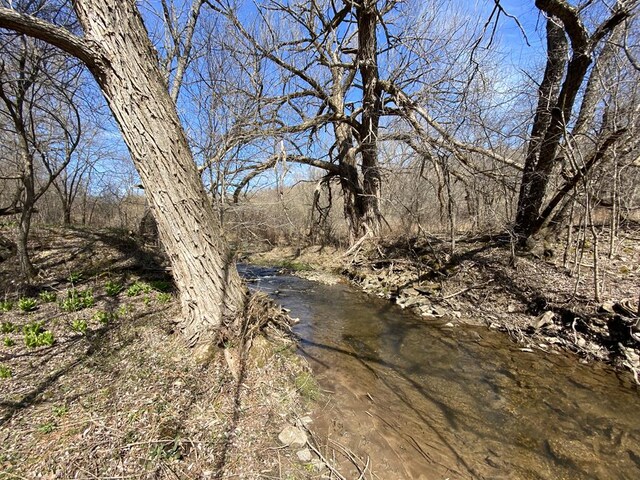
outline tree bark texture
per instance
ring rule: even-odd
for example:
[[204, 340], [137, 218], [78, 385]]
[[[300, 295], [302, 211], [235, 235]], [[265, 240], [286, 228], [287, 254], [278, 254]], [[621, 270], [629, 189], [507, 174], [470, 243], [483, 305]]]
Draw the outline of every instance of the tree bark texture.
[[548, 19], [546, 26], [547, 50], [547, 59], [545, 71], [538, 92], [538, 102], [530, 136], [521, 183], [515, 225], [516, 232], [525, 236], [531, 230], [532, 222], [535, 222], [539, 208], [536, 204], [532, 190], [535, 186], [535, 179], [539, 175], [537, 167], [541, 144], [551, 121], [552, 109], [556, 102], [566, 67], [568, 50], [568, 42], [564, 30], [552, 19]]

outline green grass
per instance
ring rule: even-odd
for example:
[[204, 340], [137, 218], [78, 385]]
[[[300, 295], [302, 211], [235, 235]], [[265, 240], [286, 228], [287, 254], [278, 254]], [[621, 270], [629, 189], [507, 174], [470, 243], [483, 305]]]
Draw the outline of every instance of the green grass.
[[12, 373], [10, 369], [8, 367], [0, 365], [0, 379], [8, 379], [12, 377]]
[[68, 280], [71, 284], [75, 284], [79, 282], [82, 278], [82, 273], [78, 272], [73, 272], [68, 276]]
[[97, 321], [103, 325], [106, 325], [115, 320], [118, 318], [118, 314], [115, 312], [98, 311], [93, 317], [93, 319]]
[[9, 321], [7, 321], [2, 323], [0, 327], [0, 332], [4, 334], [12, 333], [13, 332], [17, 329], [16, 325]]
[[11, 347], [15, 345], [15, 341], [11, 338], [7, 336], [5, 336], [3, 340], [3, 343], [5, 347]]
[[314, 400], [318, 399], [320, 395], [320, 391], [316, 381], [312, 375], [308, 372], [301, 372], [295, 379], [295, 383], [296, 387], [302, 396], [310, 400]]
[[46, 422], [48, 423], [43, 424], [38, 427], [38, 431], [42, 433], [48, 434], [54, 431], [57, 425], [53, 422]]
[[152, 287], [147, 282], [137, 281], [129, 287], [126, 292], [127, 296], [131, 297], [140, 295], [140, 294], [144, 293], [146, 294], [152, 292]]
[[0, 312], [8, 312], [12, 310], [13, 308], [13, 303], [7, 300], [3, 301], [0, 301]]
[[105, 285], [105, 291], [108, 296], [114, 297], [118, 295], [123, 289], [123, 285], [117, 282], [109, 281], [107, 281]]
[[162, 304], [165, 304], [171, 302], [172, 298], [173, 298], [171, 294], [162, 292], [157, 294], [157, 298], [158, 302]]
[[87, 333], [88, 326], [86, 321], [82, 319], [77, 319], [72, 322], [71, 326], [71, 330], [77, 333], [79, 333], [83, 335]]

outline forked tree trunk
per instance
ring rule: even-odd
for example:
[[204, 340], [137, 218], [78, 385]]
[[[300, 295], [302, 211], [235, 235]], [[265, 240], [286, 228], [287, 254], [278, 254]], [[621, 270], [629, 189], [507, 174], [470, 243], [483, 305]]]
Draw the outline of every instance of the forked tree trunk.
[[[548, 52], [547, 67], [541, 88], [538, 107], [533, 127], [522, 180], [514, 229], [519, 238], [519, 242], [523, 244], [540, 230], [545, 219], [541, 212], [553, 170], [559, 160], [558, 154], [572, 115], [576, 100], [593, 59], [593, 52], [598, 43], [609, 34], [630, 15], [631, 5], [620, 2], [612, 10], [611, 16], [594, 29], [591, 35], [580, 17], [580, 11], [565, 0], [536, 0], [535, 5], [548, 16], [547, 31]], [[565, 67], [564, 53], [567, 41], [568, 36], [571, 48], [571, 57]], [[592, 107], [586, 105], [587, 111], [581, 112], [585, 119], [591, 115], [588, 110]], [[589, 103], [589, 92], [578, 101]], [[551, 95], [559, 86], [557, 97], [554, 101]], [[557, 21], [562, 24], [562, 29], [553, 23]], [[549, 95], [545, 99], [544, 94], [548, 89]], [[545, 212], [547, 218], [552, 212]], [[545, 82], [549, 82], [545, 90]]]
[[0, 9], [0, 26], [17, 30], [57, 45], [85, 62], [98, 83], [119, 125], [147, 194], [155, 210], [160, 236], [170, 259], [174, 279], [179, 290], [183, 316], [181, 327], [189, 345], [213, 336], [218, 340], [227, 329], [238, 330], [245, 299], [245, 291], [227, 247], [220, 236], [213, 209], [207, 198], [183, 129], [159, 69], [158, 61], [140, 15], [133, 0], [75, 0], [73, 4], [85, 34], [84, 38], [75, 37], [62, 29], [6, 9]]
[[548, 19], [546, 25], [547, 53], [547, 62], [543, 78], [538, 91], [538, 102], [530, 136], [520, 188], [515, 224], [515, 229], [521, 240], [526, 240], [532, 232], [540, 207], [537, 203], [537, 199], [543, 200], [541, 195], [533, 191], [538, 174], [538, 162], [541, 145], [551, 120], [551, 111], [556, 102], [566, 67], [568, 50], [568, 41], [562, 27], [554, 20]]

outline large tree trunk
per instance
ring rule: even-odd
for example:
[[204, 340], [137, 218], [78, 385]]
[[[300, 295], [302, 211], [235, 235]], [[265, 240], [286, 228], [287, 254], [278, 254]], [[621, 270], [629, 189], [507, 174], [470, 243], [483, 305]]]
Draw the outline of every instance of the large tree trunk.
[[381, 187], [381, 177], [378, 162], [378, 136], [379, 124], [382, 106], [381, 90], [378, 84], [379, 76], [377, 60], [377, 45], [376, 34], [379, 15], [375, 0], [364, 0], [356, 6], [356, 12], [358, 27], [359, 68], [362, 79], [363, 89], [363, 107], [360, 136], [360, 148], [362, 159], [363, 189], [363, 222], [372, 234], [376, 235], [380, 233], [381, 219], [380, 205]]
[[204, 189], [173, 102], [162, 79], [156, 56], [141, 18], [133, 2], [129, 0], [76, 0], [74, 4], [87, 38], [95, 42], [95, 47], [104, 59], [104, 64], [91, 68], [119, 125], [147, 194], [153, 206], [161, 239], [170, 258], [174, 279], [179, 289], [183, 315], [182, 328], [189, 344], [195, 343], [204, 332], [219, 333], [223, 326], [233, 329], [237, 327], [244, 303], [245, 292], [232, 259], [220, 234], [213, 210]]
[[539, 197], [533, 190], [537, 173], [537, 168], [541, 144], [551, 121], [551, 111], [556, 102], [566, 67], [568, 47], [568, 41], [562, 27], [554, 19], [548, 19], [546, 26], [547, 50], [547, 62], [543, 78], [538, 91], [538, 103], [530, 136], [520, 188], [515, 225], [516, 232], [526, 239], [537, 217], [539, 206], [533, 197]]
[[349, 125], [341, 122], [336, 122], [334, 126], [340, 169], [340, 182], [343, 195], [344, 215], [347, 224], [350, 244], [356, 241], [365, 231], [363, 225], [363, 219], [362, 190], [360, 186], [359, 178], [356, 160], [356, 150], [353, 144], [353, 140]]
[[[568, 37], [571, 45], [571, 58], [566, 67], [566, 73], [556, 100], [548, 115], [548, 120], [541, 124], [540, 136], [536, 130], [537, 116], [531, 136], [530, 150], [533, 145], [533, 162], [525, 167], [521, 187], [514, 229], [519, 238], [521, 244], [539, 231], [544, 222], [541, 212], [547, 189], [553, 170], [558, 162], [558, 153], [570, 121], [576, 99], [593, 60], [592, 55], [596, 45], [629, 15], [630, 6], [619, 3], [612, 11], [611, 16], [595, 28], [594, 32], [590, 35], [580, 16], [580, 11], [564, 0], [536, 0], [536, 6], [550, 18], [549, 22], [558, 21], [562, 23], [563, 36]], [[562, 43], [566, 43], [566, 38], [562, 41], [558, 27], [548, 24], [547, 37], [549, 46], [548, 53], [547, 73], [552, 68], [551, 61], [560, 62], [559, 58], [553, 58], [561, 52]], [[541, 98], [539, 102], [544, 103], [545, 99]], [[583, 112], [587, 117], [590, 112]], [[580, 101], [585, 101], [584, 95]], [[590, 101], [587, 94], [586, 101]]]
[[246, 294], [232, 259], [219, 231], [211, 204], [207, 198], [177, 113], [159, 69], [157, 58], [134, 0], [75, 0], [73, 4], [85, 34], [85, 38], [78, 38], [60, 28], [7, 9], [0, 9], [0, 26], [17, 30], [57, 45], [85, 62], [98, 82], [121, 130], [147, 194], [155, 210], [161, 239], [170, 258], [174, 279], [179, 290], [183, 316], [181, 327], [188, 343], [193, 344], [213, 337], [218, 340], [229, 331], [238, 331]]

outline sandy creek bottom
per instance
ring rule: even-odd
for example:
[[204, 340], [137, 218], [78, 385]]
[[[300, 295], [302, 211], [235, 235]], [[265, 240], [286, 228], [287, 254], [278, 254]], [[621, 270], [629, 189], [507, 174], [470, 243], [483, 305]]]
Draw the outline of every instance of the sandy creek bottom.
[[[322, 390], [330, 392], [315, 414], [312, 430], [321, 438], [330, 438], [329, 446], [339, 451], [341, 445], [369, 463], [366, 478], [401, 479], [640, 479], [640, 391], [626, 374], [618, 374], [602, 366], [582, 365], [574, 358], [545, 352], [526, 353], [502, 334], [482, 328], [462, 326], [446, 328], [443, 321], [425, 321], [381, 299], [370, 297], [345, 285], [326, 286], [288, 275], [276, 275], [273, 269], [240, 266], [245, 276], [251, 278], [253, 287], [265, 291], [300, 320], [294, 331], [299, 336], [301, 353], [308, 358]], [[354, 478], [358, 476], [343, 459], [341, 467]]]

